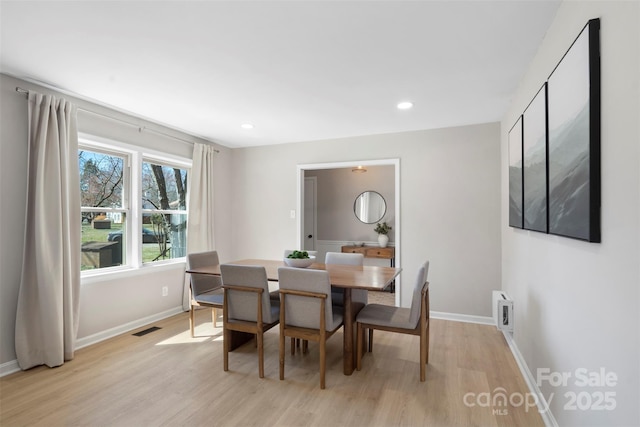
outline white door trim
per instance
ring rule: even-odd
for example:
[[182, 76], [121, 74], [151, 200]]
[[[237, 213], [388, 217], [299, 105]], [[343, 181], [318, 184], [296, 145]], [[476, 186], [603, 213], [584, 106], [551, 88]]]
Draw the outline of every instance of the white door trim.
[[[297, 220], [297, 240], [299, 247], [303, 247], [304, 231], [304, 171], [309, 170], [334, 169], [341, 168], [353, 168], [359, 166], [371, 166], [390, 165], [394, 166], [395, 192], [395, 212], [396, 212], [394, 225], [395, 233], [395, 256], [396, 266], [401, 267], [401, 218], [400, 201], [401, 197], [400, 186], [400, 158], [391, 158], [389, 159], [365, 160], [359, 160], [340, 162], [305, 164], [297, 165], [297, 207], [298, 211]], [[401, 295], [403, 291], [402, 286], [402, 279], [400, 275], [396, 281], [396, 305], [400, 307]]]

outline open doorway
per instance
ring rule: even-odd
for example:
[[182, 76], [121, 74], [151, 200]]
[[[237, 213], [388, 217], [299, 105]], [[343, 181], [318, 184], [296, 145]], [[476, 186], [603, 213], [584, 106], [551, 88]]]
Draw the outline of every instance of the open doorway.
[[[313, 248], [318, 251], [320, 257], [326, 251], [340, 251], [341, 245], [360, 244], [377, 245], [376, 235], [373, 231], [376, 223], [359, 223], [354, 211], [354, 199], [359, 195], [354, 193], [360, 190], [351, 190], [353, 194], [346, 196], [343, 188], [351, 185], [349, 181], [368, 176], [372, 178], [377, 171], [385, 170], [384, 188], [379, 190], [388, 198], [387, 215], [379, 219], [392, 226], [393, 232], [392, 245], [395, 251], [394, 264], [401, 267], [401, 242], [400, 199], [400, 159], [381, 159], [376, 160], [307, 164], [297, 165], [297, 241], [300, 248]], [[317, 179], [333, 172], [339, 177], [332, 177], [334, 191], [341, 194], [340, 214], [351, 217], [346, 221], [337, 221], [326, 212], [326, 194], [323, 200]], [[396, 306], [401, 302], [402, 284], [400, 278], [395, 282], [395, 296]], [[328, 240], [326, 236], [330, 234], [325, 231], [324, 236], [320, 235], [328, 220], [331, 225], [331, 234]], [[352, 224], [356, 234], [346, 232], [345, 227], [349, 227], [348, 220], [358, 224]], [[365, 185], [364, 190], [376, 191], [381, 184], [378, 180], [373, 189]], [[370, 172], [364, 173], [351, 172], [358, 168], [365, 168]], [[375, 263], [384, 260], [366, 259], [374, 265], [383, 265]], [[310, 204], [318, 208], [309, 212]], [[344, 197], [351, 197], [350, 201], [345, 202]], [[310, 189], [316, 194], [310, 194], [306, 188]], [[316, 225], [319, 220], [320, 226]], [[323, 228], [323, 217], [325, 224]]]

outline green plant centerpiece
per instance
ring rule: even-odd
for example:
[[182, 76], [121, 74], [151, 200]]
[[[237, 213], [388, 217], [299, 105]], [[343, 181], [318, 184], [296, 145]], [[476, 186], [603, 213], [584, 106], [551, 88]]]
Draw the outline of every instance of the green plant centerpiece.
[[308, 259], [310, 258], [309, 255], [307, 251], [302, 251], [294, 250], [292, 253], [287, 256], [287, 258], [292, 259]]
[[288, 267], [306, 268], [310, 266], [315, 261], [315, 257], [309, 255], [307, 251], [301, 251], [295, 250], [284, 258], [284, 262]]
[[374, 230], [377, 234], [382, 235], [387, 235], [388, 233], [392, 228], [391, 226], [390, 226], [385, 222], [381, 223], [377, 223], [377, 224]]

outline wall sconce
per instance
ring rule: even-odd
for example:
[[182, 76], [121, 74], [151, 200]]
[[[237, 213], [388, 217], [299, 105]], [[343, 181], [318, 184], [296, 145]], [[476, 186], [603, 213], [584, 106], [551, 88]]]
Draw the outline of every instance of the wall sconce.
[[356, 168], [352, 169], [352, 172], [359, 173], [363, 173], [368, 171], [362, 166], [357, 166]]

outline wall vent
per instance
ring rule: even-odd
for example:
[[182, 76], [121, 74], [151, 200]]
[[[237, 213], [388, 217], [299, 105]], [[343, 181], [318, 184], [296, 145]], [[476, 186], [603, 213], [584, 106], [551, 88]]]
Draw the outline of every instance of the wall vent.
[[513, 331], [513, 323], [514, 319], [513, 314], [513, 301], [504, 291], [493, 291], [493, 305], [492, 303], [493, 318], [496, 326], [499, 330], [511, 332]]

